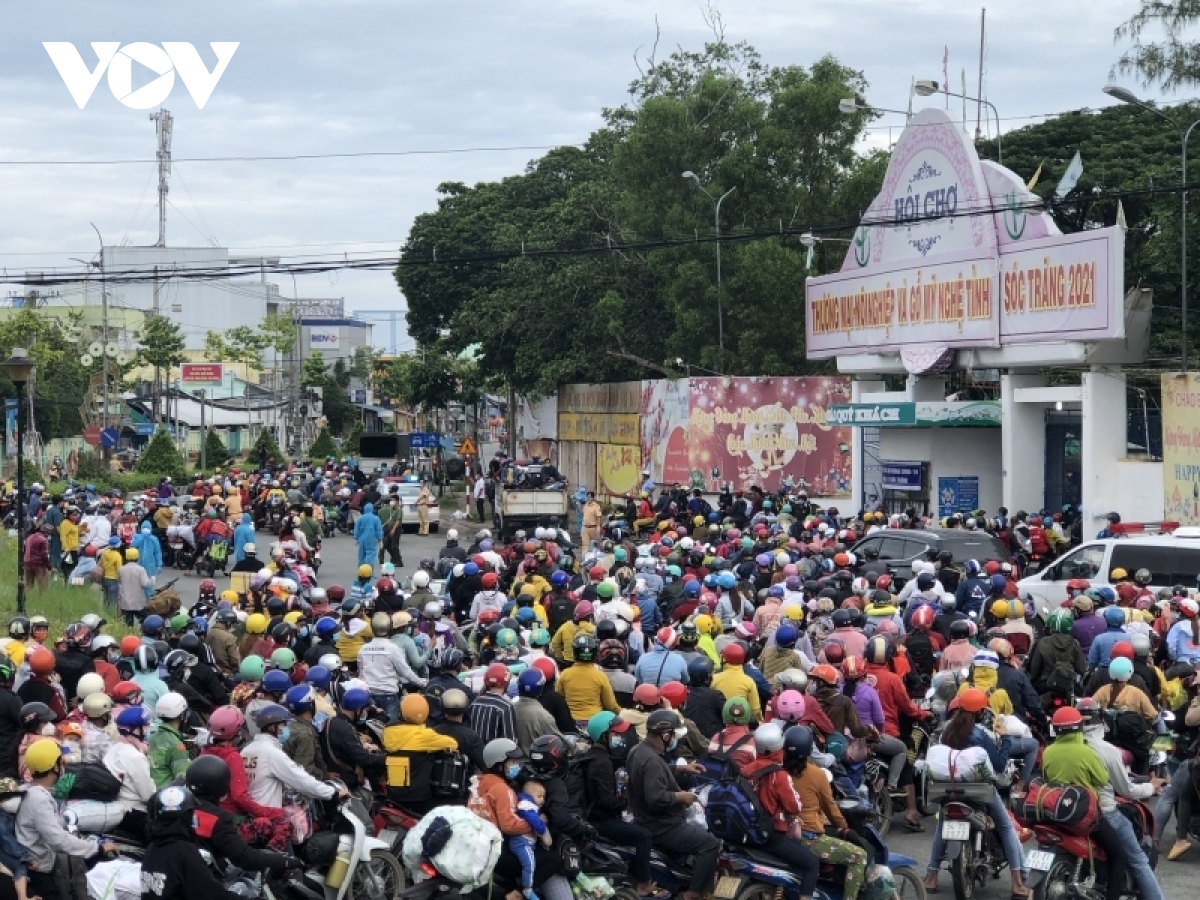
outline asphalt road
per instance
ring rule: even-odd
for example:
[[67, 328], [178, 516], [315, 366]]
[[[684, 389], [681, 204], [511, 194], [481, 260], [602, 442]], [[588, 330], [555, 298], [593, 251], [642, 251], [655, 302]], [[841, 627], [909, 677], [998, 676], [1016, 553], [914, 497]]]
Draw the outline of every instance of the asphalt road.
[[[1165, 855], [1173, 837], [1173, 827], [1169, 838], [1164, 838], [1158, 871], [1164, 895], [1169, 900], [1183, 900], [1195, 897], [1197, 880], [1200, 875], [1200, 846], [1178, 862], [1168, 862]], [[423, 556], [436, 556], [445, 542], [445, 531], [450, 527], [457, 527], [466, 547], [477, 525], [469, 523], [451, 523], [448, 512], [443, 512], [441, 533], [422, 537], [412, 533], [405, 534], [401, 541], [401, 551], [406, 565], [397, 569], [401, 579], [410, 576]], [[324, 541], [322, 550], [323, 564], [319, 581], [324, 586], [337, 583], [348, 587], [353, 579], [356, 567], [356, 548], [352, 537], [338, 535]], [[916, 858], [919, 863], [918, 871], [923, 874], [929, 855], [935, 819], [924, 819], [926, 833], [910, 834], [903, 827], [903, 816], [898, 812], [887, 838], [892, 851]], [[1009, 897], [1009, 881], [1006, 873], [997, 881], [990, 882], [976, 897], [1000, 899]], [[181, 595], [190, 599], [195, 596], [199, 579], [189, 575], [183, 577], [178, 585]], [[941, 873], [939, 897], [954, 896], [948, 870]], [[271, 538], [267, 533], [260, 533], [258, 543], [261, 556], [268, 554]]]

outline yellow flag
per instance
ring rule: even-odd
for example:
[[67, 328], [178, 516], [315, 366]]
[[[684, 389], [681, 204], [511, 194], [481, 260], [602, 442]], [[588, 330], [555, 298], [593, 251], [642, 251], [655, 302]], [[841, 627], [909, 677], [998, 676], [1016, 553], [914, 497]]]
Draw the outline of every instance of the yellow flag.
[[1040, 177], [1044, 163], [1040, 163], [1037, 169], [1027, 184], [1027, 189], [1032, 190], [1037, 183]]

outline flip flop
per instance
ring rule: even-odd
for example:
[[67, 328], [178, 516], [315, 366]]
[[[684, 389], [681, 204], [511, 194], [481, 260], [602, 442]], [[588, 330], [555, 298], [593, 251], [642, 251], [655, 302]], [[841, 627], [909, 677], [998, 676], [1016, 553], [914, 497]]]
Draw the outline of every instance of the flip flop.
[[924, 825], [920, 822], [915, 822], [906, 819], [904, 822], [904, 827], [911, 833], [922, 833], [926, 831]]

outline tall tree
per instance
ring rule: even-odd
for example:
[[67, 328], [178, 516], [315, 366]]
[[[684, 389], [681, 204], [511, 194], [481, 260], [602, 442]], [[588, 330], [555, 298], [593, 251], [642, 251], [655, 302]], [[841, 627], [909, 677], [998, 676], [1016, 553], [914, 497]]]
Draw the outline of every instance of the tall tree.
[[[1141, 0], [1139, 10], [1115, 30], [1117, 41], [1128, 40], [1133, 43], [1123, 54], [1114, 68], [1117, 73], [1137, 75], [1147, 85], [1156, 85], [1166, 91], [1174, 91], [1200, 83], [1200, 45], [1194, 37], [1189, 40], [1184, 33], [1200, 22], [1200, 0]], [[1142, 39], [1148, 32], [1161, 34], [1161, 40], [1147, 42]]]
[[139, 349], [138, 360], [142, 364], [154, 367], [153, 401], [155, 417], [157, 419], [163, 379], [170, 382], [170, 370], [186, 360], [184, 352], [186, 345], [181, 328], [169, 318], [161, 315], [149, 315], [144, 320], [143, 325], [138, 334]]

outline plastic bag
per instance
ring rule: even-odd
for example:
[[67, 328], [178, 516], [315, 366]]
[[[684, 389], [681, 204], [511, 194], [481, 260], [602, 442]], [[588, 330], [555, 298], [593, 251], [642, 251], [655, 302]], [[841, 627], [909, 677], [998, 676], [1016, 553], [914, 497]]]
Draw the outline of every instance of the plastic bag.
[[65, 805], [66, 810], [73, 813], [79, 831], [93, 834], [113, 831], [126, 815], [126, 808], [122, 803], [93, 800], [70, 800]]
[[572, 884], [573, 894], [583, 900], [606, 900], [615, 894], [615, 890], [606, 878], [598, 876], [591, 876], [581, 872], [574, 880]]
[[879, 863], [868, 868], [866, 875], [866, 880], [859, 895], [860, 900], [889, 900], [897, 894], [898, 890], [894, 875], [888, 867]]
[[[488, 883], [501, 850], [502, 836], [495, 826], [461, 806], [439, 806], [428, 813], [406, 834], [402, 847], [402, 861], [417, 884], [429, 877], [421, 868], [422, 861], [428, 861], [446, 878], [462, 886], [462, 893], [467, 893]], [[448, 828], [451, 833], [435, 843], [424, 841], [426, 832], [441, 831]], [[436, 848], [430, 856], [426, 855], [426, 847]]]
[[128, 858], [119, 858], [115, 860], [98, 863], [89, 870], [86, 876], [88, 893], [90, 900], [141, 900], [141, 864]]

